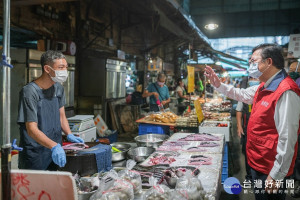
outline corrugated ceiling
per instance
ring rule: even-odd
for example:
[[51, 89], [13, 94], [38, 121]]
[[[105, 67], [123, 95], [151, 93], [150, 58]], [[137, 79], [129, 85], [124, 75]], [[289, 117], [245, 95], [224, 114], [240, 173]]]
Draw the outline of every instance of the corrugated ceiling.
[[[289, 35], [300, 30], [300, 0], [208, 0], [189, 0], [190, 5], [189, 9], [192, 17], [200, 29], [206, 34], [208, 38], [217, 38], [240, 37], [267, 36], [276, 36], [283, 35], [281, 36]], [[217, 23], [220, 27], [212, 32], [204, 29], [205, 24], [209, 23]]]

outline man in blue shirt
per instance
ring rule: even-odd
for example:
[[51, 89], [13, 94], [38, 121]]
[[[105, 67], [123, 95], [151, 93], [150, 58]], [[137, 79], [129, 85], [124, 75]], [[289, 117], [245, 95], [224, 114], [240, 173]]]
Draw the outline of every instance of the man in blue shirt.
[[163, 73], [159, 73], [157, 78], [157, 82], [153, 83], [150, 84], [144, 92], [143, 95], [144, 98], [150, 96], [150, 111], [154, 111], [155, 112], [159, 111], [158, 104], [157, 100], [161, 101], [160, 102], [164, 107], [164, 108], [168, 107], [168, 104], [170, 101], [169, 91], [167, 86], [165, 84], [166, 77]]
[[62, 130], [67, 136], [67, 141], [75, 143], [84, 143], [83, 139], [79, 138], [72, 134], [65, 113], [65, 107], [64, 109], [65, 100], [64, 89], [61, 83], [67, 80], [68, 74], [67, 70], [68, 66], [65, 56], [60, 52], [49, 50], [41, 56], [42, 75], [40, 77], [24, 86], [20, 92], [18, 120], [17, 121], [20, 127], [20, 146], [24, 150], [19, 152], [19, 169], [44, 170], [49, 170], [54, 171], [61, 167], [65, 166], [66, 162], [66, 156], [65, 152], [61, 146], [62, 142]]

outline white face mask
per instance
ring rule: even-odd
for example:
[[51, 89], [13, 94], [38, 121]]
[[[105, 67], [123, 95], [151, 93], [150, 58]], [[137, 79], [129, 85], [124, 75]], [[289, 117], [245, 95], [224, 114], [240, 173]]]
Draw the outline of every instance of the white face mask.
[[50, 67], [55, 73], [55, 77], [53, 77], [49, 74], [51, 78], [54, 82], [58, 82], [61, 83], [65, 82], [68, 77], [68, 73], [67, 70], [54, 70], [54, 69]]
[[251, 63], [249, 68], [248, 70], [249, 76], [254, 77], [252, 78], [256, 78], [258, 79], [263, 73], [259, 71], [258, 67], [258, 63]]
[[251, 63], [249, 68], [248, 70], [249, 76], [250, 76], [257, 79], [265, 72], [269, 69], [270, 66], [267, 67], [263, 72], [259, 71], [258, 66], [258, 65], [260, 62], [264, 62], [266, 60], [262, 60], [262, 61], [254, 63]]

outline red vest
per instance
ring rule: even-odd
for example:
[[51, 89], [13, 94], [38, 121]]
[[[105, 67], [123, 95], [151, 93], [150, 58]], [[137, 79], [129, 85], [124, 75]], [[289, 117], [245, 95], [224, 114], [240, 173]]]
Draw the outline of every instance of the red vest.
[[[284, 92], [288, 90], [292, 90], [300, 96], [300, 90], [294, 81], [289, 77], [284, 77], [283, 72], [277, 80], [275, 76], [276, 82], [280, 82], [278, 86], [274, 91], [263, 88], [264, 82], [260, 85], [255, 94], [253, 102], [253, 106], [250, 118], [248, 123], [247, 134], [247, 144], [246, 149], [248, 161], [248, 164], [255, 170], [268, 175], [273, 167], [276, 154], [277, 156], [278, 133], [275, 125], [274, 116], [276, 104], [278, 100]], [[297, 141], [294, 148], [295, 150], [294, 155], [287, 176], [292, 175], [296, 157], [297, 153], [298, 142]], [[298, 135], [300, 131], [300, 127], [298, 128]]]

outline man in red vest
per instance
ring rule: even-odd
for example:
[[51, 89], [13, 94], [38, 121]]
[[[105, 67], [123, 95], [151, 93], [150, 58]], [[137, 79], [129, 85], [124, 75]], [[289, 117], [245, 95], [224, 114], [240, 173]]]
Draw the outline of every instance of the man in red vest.
[[[250, 66], [248, 70], [249, 76], [257, 78], [261, 81], [260, 85], [250, 87], [246, 89], [241, 89], [221, 83], [218, 77], [213, 70], [208, 65], [205, 69], [205, 74], [210, 80], [212, 85], [216, 87], [218, 91], [233, 99], [249, 104], [253, 105], [247, 129], [247, 144], [246, 148], [248, 163], [251, 168], [251, 174], [254, 181], [254, 187], [256, 199], [277, 199], [275, 200], [285, 199], [286, 194], [283, 190], [290, 185], [285, 182], [292, 175], [296, 157], [298, 144], [297, 140], [300, 130], [299, 126], [300, 122], [300, 90], [296, 84], [287, 74], [284, 69], [284, 60], [281, 47], [275, 44], [260, 44], [252, 50], [252, 55], [249, 61]], [[258, 187], [258, 183], [262, 181], [262, 187]]]

